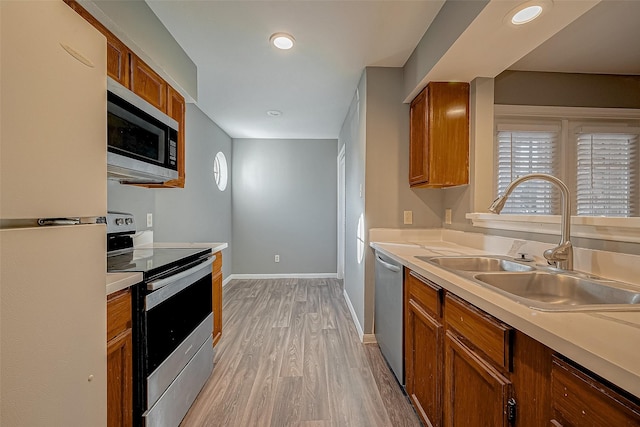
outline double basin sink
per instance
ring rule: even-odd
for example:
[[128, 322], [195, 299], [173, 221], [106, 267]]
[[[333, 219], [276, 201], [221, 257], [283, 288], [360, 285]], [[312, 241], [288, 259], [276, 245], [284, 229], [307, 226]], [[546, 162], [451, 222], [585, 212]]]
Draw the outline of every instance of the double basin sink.
[[543, 311], [629, 311], [640, 310], [640, 287], [577, 272], [559, 270], [551, 267], [537, 266], [529, 262], [517, 261], [505, 256], [445, 256], [431, 257], [419, 256], [415, 258], [438, 266], [472, 280], [531, 308]]

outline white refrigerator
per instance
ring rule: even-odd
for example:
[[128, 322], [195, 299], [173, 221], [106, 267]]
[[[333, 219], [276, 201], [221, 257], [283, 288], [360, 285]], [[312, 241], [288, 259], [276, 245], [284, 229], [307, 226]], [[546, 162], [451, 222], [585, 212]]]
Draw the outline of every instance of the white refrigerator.
[[71, 426], [106, 426], [106, 351], [105, 226], [100, 224], [36, 226], [38, 218], [80, 218], [89, 223], [106, 214], [106, 39], [61, 0], [43, 1], [0, 1], [0, 402], [0, 425], [4, 427]]

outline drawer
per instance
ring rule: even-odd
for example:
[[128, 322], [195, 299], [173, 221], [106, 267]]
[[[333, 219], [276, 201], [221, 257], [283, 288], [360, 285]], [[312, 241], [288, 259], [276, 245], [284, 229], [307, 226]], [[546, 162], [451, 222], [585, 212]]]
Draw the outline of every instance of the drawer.
[[131, 300], [131, 293], [130, 289], [126, 289], [110, 294], [107, 298], [107, 341], [108, 341], [124, 331], [131, 328], [132, 309]]
[[215, 253], [216, 258], [213, 263], [212, 266], [213, 275], [215, 276], [216, 274], [221, 272], [222, 266], [222, 253], [223, 252], [219, 251]]
[[596, 427], [614, 426], [619, 427], [640, 425], [640, 407], [619, 394], [587, 373], [554, 356], [552, 363], [552, 396], [553, 408], [556, 424], [567, 426], [573, 425], [577, 426], [586, 425]]
[[419, 303], [420, 306], [436, 317], [440, 318], [442, 315], [442, 288], [425, 278], [410, 270], [406, 270], [407, 274], [407, 279], [409, 298]]
[[511, 353], [510, 344], [512, 328], [473, 306], [450, 294], [447, 293], [444, 306], [446, 324], [448, 329], [452, 329], [462, 342], [485, 354], [489, 360], [497, 366], [506, 370], [511, 370]]

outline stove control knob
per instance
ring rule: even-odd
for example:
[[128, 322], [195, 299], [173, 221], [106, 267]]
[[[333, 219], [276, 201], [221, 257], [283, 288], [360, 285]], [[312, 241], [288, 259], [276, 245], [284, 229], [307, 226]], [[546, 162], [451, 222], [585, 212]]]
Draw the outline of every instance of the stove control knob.
[[124, 219], [122, 218], [118, 218], [115, 220], [115, 224], [119, 226], [123, 225], [124, 223]]
[[125, 222], [126, 222], [127, 225], [131, 225], [133, 223], [133, 219], [131, 218], [126, 218]]

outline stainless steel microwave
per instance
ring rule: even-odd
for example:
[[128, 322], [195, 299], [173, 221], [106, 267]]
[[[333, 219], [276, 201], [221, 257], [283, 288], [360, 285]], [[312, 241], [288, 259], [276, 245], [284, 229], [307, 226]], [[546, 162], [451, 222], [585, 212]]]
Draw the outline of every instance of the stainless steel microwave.
[[159, 183], [178, 178], [177, 166], [178, 162], [178, 152], [177, 148], [178, 134], [178, 123], [139, 96], [112, 79], [108, 77], [107, 88], [107, 166], [108, 178], [123, 182], [144, 183]]

